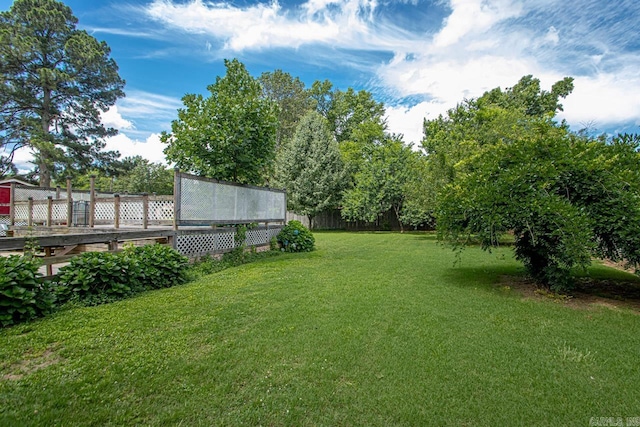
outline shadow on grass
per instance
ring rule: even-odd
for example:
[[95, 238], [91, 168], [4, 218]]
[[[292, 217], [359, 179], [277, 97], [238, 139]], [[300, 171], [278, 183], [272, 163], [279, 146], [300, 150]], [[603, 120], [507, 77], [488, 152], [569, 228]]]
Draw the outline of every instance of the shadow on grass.
[[532, 297], [538, 299], [554, 298], [576, 307], [586, 307], [595, 303], [603, 305], [620, 305], [639, 311], [640, 307], [640, 277], [628, 272], [619, 270], [598, 264], [594, 264], [587, 272], [576, 272], [575, 279], [575, 288], [566, 295], [557, 294], [550, 292], [540, 292], [539, 287], [526, 273], [523, 267], [515, 266], [453, 267], [446, 272], [446, 277], [454, 286], [481, 288], [490, 291], [501, 290], [506, 288], [516, 290], [524, 297]]
[[485, 286], [489, 289], [501, 282], [503, 277], [507, 276], [521, 279], [526, 277], [524, 270], [521, 266], [516, 265], [498, 266], [490, 266], [472, 267], [461, 266], [459, 267], [452, 267], [445, 273], [445, 277], [450, 280], [453, 284], [464, 287], [467, 286], [476, 286], [480, 285]]

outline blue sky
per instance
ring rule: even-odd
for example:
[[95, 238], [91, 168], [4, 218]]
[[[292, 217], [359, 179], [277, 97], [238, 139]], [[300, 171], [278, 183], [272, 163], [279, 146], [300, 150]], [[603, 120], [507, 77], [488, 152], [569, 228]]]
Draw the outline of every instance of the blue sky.
[[[575, 90], [564, 102], [565, 111], [561, 114], [575, 130], [588, 126], [599, 132], [640, 132], [640, 2], [636, 0], [336, 0], [282, 1], [278, 2], [183, 0], [67, 0], [82, 28], [109, 45], [126, 84], [127, 96], [103, 116], [106, 123], [120, 129], [120, 134], [109, 141], [107, 146], [126, 155], [140, 154], [154, 161], [163, 161], [159, 132], [168, 130], [185, 93], [204, 93], [217, 75], [224, 75], [223, 58], [239, 58], [254, 76], [279, 68], [301, 78], [308, 86], [315, 80], [330, 79], [337, 88], [367, 89], [386, 104], [390, 131], [404, 134], [407, 142], [420, 143], [423, 118], [434, 118], [465, 98], [476, 97], [491, 88], [513, 86], [523, 75], [534, 74], [548, 90], [552, 83], [566, 76], [575, 77]], [[7, 10], [13, 2], [0, 0], [0, 9]], [[23, 151], [17, 160], [27, 161], [30, 155]]]

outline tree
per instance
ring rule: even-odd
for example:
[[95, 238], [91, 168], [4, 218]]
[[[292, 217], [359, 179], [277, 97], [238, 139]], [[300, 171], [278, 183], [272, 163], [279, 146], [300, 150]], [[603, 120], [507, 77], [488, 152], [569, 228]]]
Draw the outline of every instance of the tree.
[[291, 140], [294, 134], [299, 121], [305, 114], [313, 108], [313, 102], [305, 88], [304, 84], [298, 77], [294, 78], [288, 73], [286, 73], [281, 70], [276, 70], [273, 72], [266, 72], [261, 75], [259, 79], [262, 89], [262, 96], [266, 99], [270, 100], [277, 104], [279, 108], [277, 116], [278, 120], [278, 126], [276, 134], [276, 153], [287, 142]]
[[541, 89], [539, 80], [529, 75], [521, 78], [517, 84], [503, 91], [499, 87], [487, 92], [477, 99], [465, 100], [449, 111], [445, 117], [441, 115], [436, 119], [424, 121], [424, 138], [421, 146], [427, 153], [433, 178], [443, 186], [455, 179], [455, 165], [463, 160], [476, 154], [481, 147], [503, 141], [507, 142], [517, 137], [524, 122], [533, 118], [554, 117], [557, 111], [562, 111], [562, 106], [559, 101], [569, 95], [573, 88], [573, 79], [568, 77], [555, 83], [550, 92]]
[[410, 173], [414, 170], [413, 163], [417, 161], [419, 154], [412, 151], [410, 146], [405, 145], [398, 136], [389, 136], [379, 145], [374, 147], [369, 158], [362, 165], [360, 169], [355, 175], [355, 186], [344, 193], [342, 215], [346, 220], [359, 220], [374, 222], [383, 214], [389, 210], [393, 210], [403, 232], [401, 215], [406, 197], [407, 184], [410, 179]]
[[[464, 104], [473, 108], [458, 107], [448, 119], [441, 118], [433, 129], [444, 124], [455, 131], [437, 141], [436, 147], [453, 156], [457, 161], [446, 164], [450, 171], [438, 194], [436, 214], [438, 234], [458, 247], [477, 241], [486, 249], [499, 245], [503, 235], [513, 233], [515, 255], [538, 283], [557, 291], [565, 291], [572, 287], [571, 273], [574, 268], [588, 266], [593, 256], [626, 261], [635, 266], [640, 262], [640, 158], [637, 153], [639, 138], [621, 136], [611, 141], [572, 133], [564, 123], [557, 124], [552, 118], [559, 107], [556, 96], [566, 95], [570, 80], [566, 79], [553, 86], [562, 88], [545, 100], [544, 93], [537, 97], [526, 91], [525, 102], [511, 102], [516, 97], [495, 90]], [[441, 161], [436, 153], [430, 161]], [[445, 137], [449, 146], [441, 145]]]
[[640, 216], [638, 174], [640, 159], [636, 152], [637, 146], [621, 142], [612, 144], [575, 135], [546, 121], [538, 119], [532, 129], [510, 144], [500, 144], [488, 147], [474, 159], [474, 169], [447, 187], [443, 194], [438, 215], [438, 232], [453, 243], [462, 244], [473, 238], [478, 239], [484, 248], [498, 245], [502, 236], [508, 232], [513, 232], [515, 257], [523, 263], [529, 274], [541, 284], [557, 291], [564, 291], [572, 288], [571, 271], [574, 267], [587, 267], [594, 256], [620, 261], [624, 260], [635, 266], [640, 262]]
[[0, 14], [0, 73], [2, 77], [0, 89], [0, 147], [5, 151], [0, 162], [3, 168], [11, 167], [14, 153], [17, 149], [28, 147], [33, 151], [40, 186], [49, 186], [52, 174], [57, 170], [71, 169], [80, 170], [89, 168], [94, 161], [109, 161], [117, 157], [117, 153], [101, 151], [105, 145], [103, 138], [117, 134], [115, 129], [106, 128], [101, 124], [100, 113], [105, 111], [124, 95], [124, 82], [118, 74], [118, 68], [114, 60], [110, 58], [110, 50], [106, 43], [97, 41], [85, 31], [76, 29], [77, 20], [69, 7], [55, 0], [16, 0], [9, 10]]
[[110, 169], [106, 171], [102, 169], [93, 169], [84, 174], [73, 177], [74, 188], [86, 190], [90, 188], [90, 178], [94, 175], [96, 188], [102, 191], [137, 194], [144, 193], [155, 193], [163, 195], [173, 195], [173, 170], [159, 163], [153, 163], [139, 156], [125, 158], [110, 165]]
[[186, 94], [182, 100], [185, 107], [178, 110], [178, 119], [173, 121], [171, 133], [163, 132], [161, 140], [168, 145], [164, 151], [169, 161], [175, 162], [177, 167], [201, 175], [213, 178], [248, 184], [262, 184], [270, 174], [274, 159], [277, 123], [277, 106], [270, 100], [263, 98], [260, 83], [250, 75], [242, 63], [235, 59], [225, 61], [226, 73], [225, 77], [217, 77], [216, 82], [207, 88], [210, 93], [208, 98], [194, 94]]
[[278, 183], [287, 188], [287, 199], [289, 209], [299, 214], [306, 215], [311, 226], [314, 217], [325, 210], [334, 208], [338, 206], [343, 185], [343, 166], [338, 146], [329, 129], [327, 121], [318, 113], [312, 110], [301, 119], [291, 143], [285, 146], [278, 157], [277, 175], [279, 179]]

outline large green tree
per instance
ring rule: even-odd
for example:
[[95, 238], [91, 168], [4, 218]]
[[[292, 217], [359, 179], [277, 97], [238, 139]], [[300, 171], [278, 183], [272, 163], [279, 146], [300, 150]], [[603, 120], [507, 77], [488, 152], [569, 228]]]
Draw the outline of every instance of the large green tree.
[[427, 124], [429, 130], [437, 130], [427, 135], [426, 145], [435, 148], [429, 155], [431, 162], [437, 166], [432, 171], [442, 172], [436, 206], [437, 226], [440, 236], [460, 247], [468, 243], [479, 241], [485, 249], [498, 245], [506, 233], [513, 234], [515, 255], [537, 282], [554, 290], [566, 290], [572, 287], [572, 270], [577, 267], [587, 267], [593, 256], [626, 261], [633, 265], [640, 263], [640, 160], [637, 152], [639, 139], [629, 136], [622, 136], [609, 141], [571, 132], [565, 124], [554, 121], [555, 112], [561, 108], [558, 99], [567, 95], [572, 87], [571, 78], [557, 82], [551, 92], [540, 91], [537, 80], [526, 76], [514, 88], [506, 91], [494, 90], [451, 111], [448, 117]]
[[68, 6], [56, 0], [16, 0], [9, 10], [0, 14], [0, 147], [3, 151], [0, 167], [10, 168], [15, 150], [28, 146], [34, 154], [38, 178], [42, 186], [50, 186], [52, 174], [63, 169], [85, 170], [95, 161], [110, 161], [117, 157], [117, 153], [103, 151], [105, 137], [115, 134], [117, 130], [106, 128], [101, 124], [100, 113], [105, 111], [123, 96], [124, 81], [119, 77], [117, 64], [110, 57], [110, 47], [76, 27], [78, 21]]
[[512, 87], [504, 89], [498, 88], [485, 92], [480, 98], [464, 100], [445, 114], [431, 120], [425, 120], [423, 125], [424, 133], [422, 147], [427, 155], [427, 166], [429, 178], [426, 183], [424, 203], [432, 209], [437, 203], [437, 196], [446, 185], [454, 181], [457, 173], [466, 165], [470, 164], [467, 160], [478, 154], [483, 147], [501, 142], [508, 142], [517, 138], [528, 121], [548, 117], [554, 117], [557, 112], [563, 110], [560, 100], [570, 94], [573, 88], [573, 79], [567, 77], [555, 83], [550, 92], [540, 88], [540, 80], [529, 75], [523, 77]]
[[544, 119], [537, 119], [514, 140], [486, 147], [472, 160], [472, 168], [463, 173], [442, 192], [438, 213], [438, 229], [441, 236], [458, 245], [478, 239], [485, 249], [497, 245], [506, 233], [513, 233], [515, 255], [524, 265], [531, 276], [544, 286], [563, 291], [572, 288], [571, 270], [575, 267], [587, 267], [593, 256], [620, 261], [624, 260], [635, 266], [640, 262], [640, 159], [637, 152], [638, 145], [617, 139], [611, 143], [574, 134]]
[[330, 130], [326, 119], [317, 112], [311, 111], [302, 118], [291, 142], [283, 147], [278, 156], [277, 168], [278, 184], [287, 188], [287, 200], [289, 209], [299, 214], [306, 215], [312, 226], [314, 217], [325, 210], [338, 208], [342, 189], [344, 184], [343, 165], [338, 146]]
[[348, 220], [360, 220], [370, 222], [374, 222], [384, 213], [391, 210], [395, 215], [403, 232], [403, 226], [401, 217], [405, 201], [407, 197], [407, 185], [416, 168], [415, 163], [419, 161], [419, 153], [414, 152], [398, 136], [387, 136], [380, 144], [371, 148], [368, 157], [362, 163], [355, 175], [354, 187], [347, 190], [344, 195], [343, 202], [342, 216]]
[[250, 184], [263, 184], [270, 174], [275, 154], [276, 131], [277, 127], [277, 105], [272, 101], [263, 97], [259, 81], [250, 75], [243, 64], [236, 59], [225, 60], [226, 72], [224, 77], [217, 76], [215, 83], [207, 87], [210, 94], [207, 98], [199, 94], [188, 94], [183, 97], [184, 108], [178, 109], [178, 119], [172, 122], [172, 133], [163, 132], [161, 140], [169, 145], [164, 150], [168, 160], [173, 162], [181, 169], [212, 178]]
[[276, 153], [285, 144], [292, 139], [301, 118], [309, 111], [313, 109], [313, 101], [305, 87], [304, 83], [297, 77], [293, 77], [288, 73], [276, 69], [275, 71], [262, 73], [259, 79], [262, 89], [262, 96], [272, 101], [277, 104], [279, 108], [277, 113], [278, 123], [276, 135]]

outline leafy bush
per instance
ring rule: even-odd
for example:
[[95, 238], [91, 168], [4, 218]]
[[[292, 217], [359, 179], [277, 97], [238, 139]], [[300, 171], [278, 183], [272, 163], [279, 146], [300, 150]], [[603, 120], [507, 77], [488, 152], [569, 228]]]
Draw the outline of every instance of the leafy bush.
[[77, 299], [90, 305], [100, 304], [125, 298], [137, 292], [144, 290], [144, 286], [141, 280], [143, 276], [140, 262], [133, 256], [127, 253], [93, 252], [95, 253], [85, 253], [72, 259], [68, 265], [60, 269], [59, 276], [59, 296], [61, 300]]
[[130, 247], [124, 250], [124, 254], [129, 256], [138, 261], [141, 267], [141, 274], [140, 278], [146, 289], [156, 289], [170, 287], [183, 284], [187, 281], [187, 277], [188, 259], [170, 247], [158, 244], [135, 247]]
[[13, 256], [0, 258], [0, 325], [5, 326], [30, 320], [51, 311], [55, 300], [49, 284], [42, 283], [41, 275], [38, 271], [39, 265], [35, 260], [30, 257]]
[[283, 251], [288, 252], [308, 252], [314, 250], [315, 239], [311, 231], [307, 228], [299, 221], [295, 220], [290, 220], [277, 236], [278, 241], [281, 245]]
[[126, 248], [123, 252], [115, 254], [106, 252], [86, 253], [71, 260], [70, 264], [60, 269], [59, 281], [61, 300], [77, 299], [90, 305], [103, 303], [121, 299], [145, 290], [163, 288], [185, 283], [187, 279], [188, 260], [170, 247], [159, 245], [146, 245], [148, 246]]

